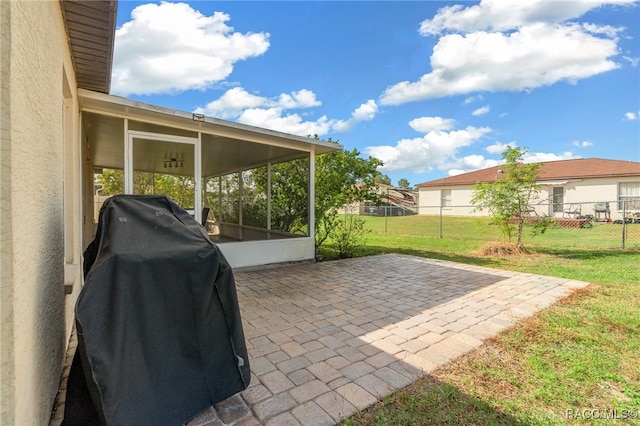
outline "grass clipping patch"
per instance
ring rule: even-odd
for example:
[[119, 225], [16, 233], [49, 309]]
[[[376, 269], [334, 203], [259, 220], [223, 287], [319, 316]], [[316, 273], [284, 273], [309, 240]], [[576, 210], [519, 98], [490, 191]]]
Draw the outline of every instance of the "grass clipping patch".
[[533, 253], [521, 245], [518, 245], [514, 243], [500, 242], [490, 242], [482, 246], [478, 251], [479, 256], [513, 256], [528, 255]]

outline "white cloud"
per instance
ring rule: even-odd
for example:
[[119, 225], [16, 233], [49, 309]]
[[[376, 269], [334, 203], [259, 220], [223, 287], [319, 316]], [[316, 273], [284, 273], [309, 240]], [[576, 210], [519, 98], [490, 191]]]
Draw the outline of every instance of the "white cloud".
[[617, 38], [620, 33], [624, 31], [624, 27], [615, 27], [608, 25], [599, 25], [588, 23], [583, 23], [582, 26], [584, 29], [586, 31], [593, 34], [601, 34], [607, 37], [612, 39]]
[[576, 0], [560, 2], [556, 0], [528, 0], [524, 2], [509, 0], [482, 0], [479, 4], [467, 7], [456, 5], [441, 8], [433, 18], [422, 22], [420, 28], [420, 33], [424, 35], [435, 35], [444, 32], [470, 32], [487, 30], [492, 31], [506, 31], [537, 22], [559, 23], [579, 17], [589, 11], [604, 5], [614, 5], [633, 4], [636, 0]]
[[638, 65], [640, 58], [636, 57], [623, 56], [622, 58], [630, 63], [630, 65], [634, 68], [636, 68]]
[[623, 120], [626, 121], [632, 121], [640, 119], [640, 110], [637, 114], [633, 112], [629, 112], [625, 113]]
[[454, 127], [455, 121], [454, 119], [447, 119], [437, 116], [435, 117], [422, 117], [414, 119], [409, 122], [409, 126], [414, 130], [421, 133], [427, 133], [433, 131], [444, 131], [452, 129]]
[[242, 88], [238, 87], [229, 90], [223, 94], [220, 98], [209, 103], [204, 107], [198, 107], [194, 112], [224, 119], [229, 119], [239, 116], [244, 109], [259, 107], [265, 104], [266, 98], [250, 94]]
[[[578, 81], [620, 67], [613, 59], [620, 54], [617, 41], [624, 28], [614, 26], [571, 22], [591, 10], [606, 5], [633, 5], [638, 0], [576, 0], [560, 2], [556, 0], [529, 0], [525, 2], [509, 0], [483, 0], [478, 4], [470, 6], [454, 5], [441, 8], [435, 16], [420, 23], [420, 33], [426, 36], [435, 35], [439, 37], [430, 58], [431, 70], [416, 81], [404, 81], [388, 87], [379, 98], [382, 105], [398, 105], [408, 102], [483, 91], [525, 91], [562, 82], [574, 84]], [[471, 95], [462, 102], [467, 104], [477, 100]], [[623, 57], [633, 65], [637, 60]]]
[[284, 108], [288, 109], [297, 108], [305, 108], [319, 106], [322, 104], [316, 98], [315, 93], [311, 91], [306, 89], [302, 89], [302, 90], [288, 94], [281, 94], [278, 100], [274, 105]]
[[594, 36], [578, 24], [561, 25], [542, 23], [535, 23], [521, 27], [517, 31], [506, 33], [480, 31], [463, 35], [459, 34], [449, 34], [441, 37], [435, 46], [430, 60], [432, 70], [414, 82], [404, 81], [387, 88], [381, 96], [381, 105], [399, 105], [407, 102], [482, 91], [494, 92], [528, 90], [565, 81], [571, 83], [617, 68], [617, 64], [609, 58], [618, 54], [617, 40]]
[[316, 134], [320, 136], [332, 131], [338, 133], [348, 131], [360, 122], [372, 120], [377, 113], [378, 108], [374, 100], [370, 100], [356, 108], [348, 120], [331, 119], [323, 116], [314, 121], [304, 121], [302, 116], [296, 113], [288, 113], [287, 110], [317, 107], [321, 105], [314, 92], [304, 89], [270, 98], [250, 94], [244, 88], [236, 87], [227, 91], [219, 98], [210, 102], [205, 106], [196, 108], [194, 112], [218, 118], [237, 121], [241, 123], [303, 136]]
[[581, 156], [575, 155], [571, 151], [566, 151], [560, 154], [550, 153], [540, 153], [542, 152], [534, 153], [526, 153], [523, 158], [523, 162], [528, 163], [532, 163], [554, 161], [572, 159], [582, 158]]
[[448, 163], [440, 168], [449, 168], [447, 174], [451, 176], [472, 171], [493, 167], [502, 163], [502, 160], [490, 159], [483, 157], [485, 156], [474, 154], [476, 155], [471, 155], [465, 156], [453, 162]]
[[472, 115], [477, 116], [483, 115], [488, 113], [490, 111], [490, 107], [491, 106], [487, 105], [473, 111], [472, 114]]
[[403, 139], [397, 142], [395, 146], [386, 145], [380, 146], [370, 146], [365, 148], [364, 152], [383, 161], [384, 165], [381, 169], [386, 172], [411, 171], [419, 173], [440, 166], [454, 158], [459, 149], [471, 145], [479, 140], [486, 134], [491, 132], [491, 128], [467, 126], [464, 130], [452, 130], [453, 120], [439, 117], [422, 117], [409, 122], [413, 129], [426, 133], [421, 137], [410, 139]]
[[185, 3], [173, 3], [163, 2], [159, 4], [144, 4], [137, 7], [131, 12], [131, 20], [125, 23], [116, 31], [112, 78], [112, 92], [119, 95], [173, 93], [193, 89], [203, 90], [228, 77], [231, 73], [236, 62], [263, 54], [269, 47], [269, 33], [237, 33], [225, 23], [231, 19], [226, 13], [216, 12], [210, 16], [205, 16]]
[[236, 120], [240, 123], [302, 136], [312, 135], [316, 134], [320, 136], [328, 133], [331, 127], [332, 122], [325, 115], [314, 121], [304, 121], [298, 113], [286, 114], [279, 108], [256, 108], [244, 110]]
[[[456, 159], [456, 153], [462, 148], [470, 145], [478, 141], [486, 134], [492, 132], [490, 128], [477, 128], [469, 126], [465, 130], [446, 132], [433, 131], [421, 138], [409, 139], [403, 139], [394, 146], [376, 146], [364, 148], [364, 152], [382, 160], [384, 164], [381, 170], [389, 172], [409, 171], [419, 173], [435, 169], [446, 170], [448, 177], [496, 166], [504, 163], [503, 159], [488, 158], [479, 154], [467, 155]], [[568, 151], [560, 153], [528, 152], [523, 156], [523, 162], [532, 163], [583, 158]], [[484, 148], [490, 154], [502, 154], [509, 147], [514, 148], [518, 145], [513, 141], [508, 143], [497, 142]], [[583, 147], [589, 146], [590, 142], [586, 141], [579, 145]]]
[[241, 116], [242, 112], [247, 109], [264, 108], [274, 108], [279, 110], [301, 108], [308, 108], [322, 105], [321, 102], [316, 99], [316, 95], [312, 91], [305, 89], [287, 94], [284, 93], [274, 98], [262, 97], [248, 93], [244, 88], [236, 87], [227, 91], [218, 99], [208, 103], [205, 107], [199, 107], [194, 112], [225, 119], [235, 119]]
[[505, 150], [506, 152], [507, 147], [515, 148], [517, 144], [513, 141], [505, 144], [498, 142], [497, 142], [485, 148], [486, 151], [491, 154], [502, 154]]
[[[470, 155], [442, 165], [439, 169], [448, 169], [447, 174], [451, 176], [496, 166], [505, 163], [502, 159], [499, 160], [487, 158], [481, 155]], [[528, 163], [532, 163], [552, 161], [580, 158], [580, 156], [576, 156], [572, 153], [568, 151], [560, 154], [550, 153], [527, 153], [523, 158], [523, 162]], [[510, 143], [509, 146], [515, 147], [515, 143]]]
[[476, 95], [474, 96], [470, 96], [464, 99], [463, 104], [469, 104], [477, 100], [482, 100], [484, 96], [480, 95]]
[[359, 106], [352, 114], [351, 118], [348, 120], [337, 120], [332, 126], [333, 131], [341, 133], [351, 130], [355, 125], [363, 121], [370, 121], [377, 115], [378, 107], [374, 100], [368, 100], [367, 102]]
[[587, 148], [591, 146], [593, 146], [593, 144], [592, 142], [587, 140], [588, 141], [575, 141], [574, 140], [573, 145], [580, 148]]

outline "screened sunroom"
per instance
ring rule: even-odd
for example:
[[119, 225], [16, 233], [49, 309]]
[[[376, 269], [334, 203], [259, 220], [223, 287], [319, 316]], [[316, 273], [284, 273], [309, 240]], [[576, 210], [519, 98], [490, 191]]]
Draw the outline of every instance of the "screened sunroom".
[[211, 240], [218, 244], [233, 267], [243, 267], [314, 259], [313, 214], [314, 187], [313, 176], [315, 155], [327, 153], [342, 148], [335, 144], [160, 107], [100, 93], [82, 90], [80, 94], [84, 166], [83, 179], [86, 183], [83, 204], [85, 222], [82, 242], [87, 245], [95, 234], [99, 209], [105, 199], [118, 193], [135, 194], [167, 194], [206, 228]]

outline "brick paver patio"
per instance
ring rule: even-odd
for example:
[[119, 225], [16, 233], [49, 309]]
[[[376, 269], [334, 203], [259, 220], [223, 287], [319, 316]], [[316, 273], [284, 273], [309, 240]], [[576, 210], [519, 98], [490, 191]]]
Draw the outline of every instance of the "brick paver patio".
[[236, 272], [235, 277], [253, 379], [248, 389], [204, 411], [189, 422], [187, 426], [312, 425], [331, 425], [393, 392], [407, 386], [424, 374], [481, 345], [483, 340], [515, 324], [518, 319], [531, 315], [588, 283], [573, 280], [498, 270], [409, 256], [393, 254], [320, 263], [311, 263]]

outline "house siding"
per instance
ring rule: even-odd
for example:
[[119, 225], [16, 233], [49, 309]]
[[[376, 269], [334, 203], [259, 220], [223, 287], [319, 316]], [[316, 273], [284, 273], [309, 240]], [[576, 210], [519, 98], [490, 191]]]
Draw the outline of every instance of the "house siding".
[[[65, 260], [79, 264], [79, 230], [79, 204], [64, 207], [64, 178], [68, 179], [67, 194], [69, 201], [79, 189], [79, 166], [65, 172], [65, 164], [70, 165], [79, 160], [77, 104], [75, 93], [75, 78], [59, 2], [12, 1], [0, 3], [2, 42], [0, 57], [2, 65], [2, 152], [0, 170], [2, 189], [0, 224], [2, 244], [0, 248], [2, 279], [0, 290], [1, 303], [0, 422], [4, 425], [48, 425], [52, 406], [58, 387], [72, 315], [74, 295], [64, 296]], [[66, 96], [69, 121], [63, 130], [63, 107]], [[69, 238], [65, 256], [65, 217]], [[64, 150], [63, 131], [70, 140]], [[63, 82], [65, 77], [69, 83], [65, 91]]]
[[[470, 204], [473, 196], [473, 191], [471, 186], [451, 186], [419, 188], [419, 197], [420, 203], [419, 214], [426, 215], [440, 215], [442, 210], [442, 215], [461, 216], [486, 216], [487, 212], [478, 211], [474, 211], [474, 207]], [[451, 189], [451, 205], [440, 208], [441, 204], [441, 192], [446, 189]]]
[[[613, 177], [593, 178], [569, 181], [562, 185], [564, 189], [564, 204], [581, 203], [614, 202], [618, 199], [618, 184], [624, 182], [640, 182], [640, 176], [632, 177]], [[441, 194], [442, 189], [451, 189], [451, 207], [442, 207], [442, 214], [456, 216], [489, 216], [488, 210], [474, 212], [470, 202], [473, 196], [473, 187], [469, 185], [460, 185], [458, 186], [424, 187], [419, 189], [420, 208], [418, 213], [426, 215], [440, 214]], [[554, 185], [542, 185], [539, 195], [531, 204], [536, 206], [536, 212], [552, 216], [550, 205]], [[592, 205], [583, 210], [583, 214], [591, 214]], [[611, 211], [617, 211], [617, 203], [610, 204]]]

